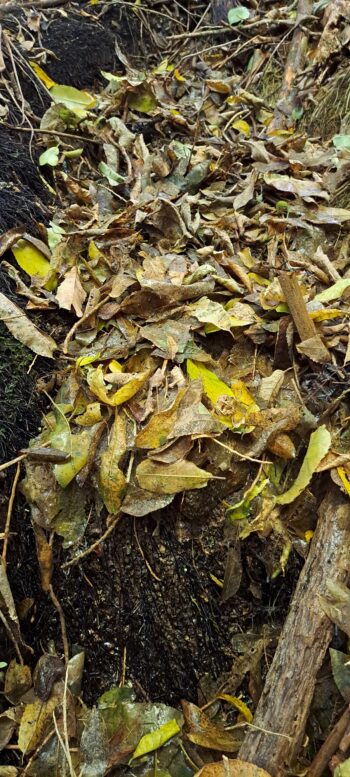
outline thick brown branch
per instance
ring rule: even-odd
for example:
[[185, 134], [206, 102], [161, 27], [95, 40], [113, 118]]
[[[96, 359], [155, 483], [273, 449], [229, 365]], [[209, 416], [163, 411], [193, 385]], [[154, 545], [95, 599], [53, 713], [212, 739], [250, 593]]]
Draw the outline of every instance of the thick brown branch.
[[266, 769], [274, 777], [281, 777], [296, 757], [302, 745], [310, 706], [312, 700], [317, 674], [322, 664], [332, 633], [332, 624], [322, 609], [318, 595], [325, 593], [327, 580], [331, 579], [337, 582], [343, 582], [347, 579], [350, 566], [350, 505], [348, 499], [332, 488], [320, 507], [318, 524], [310, 549], [308, 558], [302, 571], [266, 682], [253, 722], [261, 731], [252, 730], [248, 732], [240, 751], [239, 757]]

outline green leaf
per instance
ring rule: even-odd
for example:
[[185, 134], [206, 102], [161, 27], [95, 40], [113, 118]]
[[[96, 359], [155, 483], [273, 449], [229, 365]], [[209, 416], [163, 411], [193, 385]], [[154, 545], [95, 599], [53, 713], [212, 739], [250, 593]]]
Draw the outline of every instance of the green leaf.
[[108, 181], [111, 186], [117, 185], [125, 181], [125, 177], [114, 171], [112, 167], [105, 163], [106, 162], [101, 161], [98, 166], [98, 168], [101, 173]]
[[128, 99], [128, 104], [130, 109], [142, 113], [148, 114], [152, 112], [156, 109], [158, 104], [156, 99], [154, 95], [150, 89], [145, 85], [141, 85], [136, 92], [129, 94]]
[[236, 6], [238, 7], [231, 8], [228, 12], [227, 16], [229, 24], [234, 25], [238, 24], [241, 22], [250, 18], [250, 13], [249, 9], [245, 6]]
[[54, 473], [57, 481], [62, 488], [66, 487], [87, 463], [89, 459], [90, 442], [97, 428], [93, 426], [77, 434], [71, 436], [71, 457], [69, 461], [59, 464], [54, 465]]
[[338, 299], [341, 297], [344, 292], [350, 285], [350, 278], [344, 278], [339, 280], [334, 284], [330, 286], [322, 292], [314, 296], [314, 301], [321, 302], [327, 302]]
[[172, 719], [153, 732], [144, 735], [139, 742], [131, 758], [134, 759], [140, 757], [159, 748], [171, 738], [181, 732], [181, 730], [176, 720]]
[[136, 470], [136, 476], [140, 487], [153, 493], [162, 494], [173, 494], [178, 493], [184, 490], [188, 490], [205, 487], [209, 479], [214, 478], [211, 473], [199, 468], [192, 462], [185, 460], [181, 460], [171, 464], [165, 464], [146, 459], [139, 464]]
[[28, 275], [33, 276], [45, 277], [50, 272], [50, 263], [40, 250], [26, 240], [21, 238], [12, 248], [12, 252], [18, 264]]
[[40, 154], [39, 159], [39, 165], [41, 166], [48, 165], [53, 167], [57, 166], [59, 160], [60, 150], [58, 145], [50, 147]]
[[333, 145], [338, 149], [345, 149], [350, 150], [350, 135], [348, 134], [337, 134], [333, 136], [332, 141]]
[[330, 648], [330, 654], [333, 677], [336, 685], [339, 691], [348, 704], [350, 701], [350, 656], [340, 651]]
[[349, 758], [339, 765], [335, 770], [333, 774], [333, 777], [350, 777], [350, 758]]
[[67, 108], [80, 118], [84, 118], [86, 116], [87, 110], [91, 109], [96, 105], [96, 101], [95, 97], [84, 91], [79, 90], [74, 87], [70, 86], [56, 84], [50, 89], [50, 93], [55, 103], [62, 103]]
[[319, 464], [329, 450], [331, 443], [331, 435], [323, 424], [311, 434], [307, 451], [299, 473], [296, 479], [292, 485], [285, 493], [278, 496], [276, 500], [278, 504], [289, 504], [295, 500], [299, 495], [308, 485], [313, 475]]

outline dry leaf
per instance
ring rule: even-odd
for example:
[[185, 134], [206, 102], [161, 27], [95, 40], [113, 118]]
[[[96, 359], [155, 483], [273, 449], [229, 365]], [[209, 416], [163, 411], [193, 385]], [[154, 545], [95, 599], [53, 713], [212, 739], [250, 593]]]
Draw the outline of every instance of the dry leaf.
[[57, 348], [56, 342], [49, 336], [44, 334], [35, 326], [21, 309], [11, 301], [2, 293], [0, 293], [0, 320], [4, 322], [6, 326], [14, 337], [36, 354], [49, 358], [53, 358], [53, 353]]
[[173, 494], [192, 489], [203, 488], [214, 475], [199, 468], [193, 463], [189, 461], [183, 460], [178, 461], [172, 464], [164, 464], [149, 460], [144, 460], [138, 466], [136, 470], [136, 477], [141, 488], [156, 494]]
[[86, 298], [86, 293], [82, 286], [79, 276], [78, 268], [74, 265], [66, 274], [64, 279], [57, 289], [56, 298], [59, 304], [59, 307], [70, 311], [73, 308], [77, 316], [81, 317], [83, 314], [82, 306]]
[[251, 763], [237, 759], [230, 759], [226, 758], [221, 761], [207, 764], [194, 776], [197, 777], [270, 777], [269, 773]]

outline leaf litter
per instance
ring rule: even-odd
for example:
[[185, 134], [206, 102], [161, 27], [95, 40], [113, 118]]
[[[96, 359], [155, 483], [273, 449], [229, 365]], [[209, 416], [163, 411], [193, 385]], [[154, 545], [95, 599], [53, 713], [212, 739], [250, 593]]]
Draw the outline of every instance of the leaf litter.
[[[284, 573], [291, 553], [305, 556], [316, 522], [298, 519], [298, 506], [325, 472], [343, 493], [350, 495], [349, 407], [347, 380], [350, 347], [348, 229], [350, 208], [336, 205], [339, 182], [348, 168], [349, 135], [343, 131], [326, 140], [308, 135], [301, 106], [286, 117], [282, 127], [276, 121], [276, 106], [258, 90], [278, 37], [267, 38], [267, 50], [259, 46], [259, 34], [269, 23], [278, 36], [294, 20], [293, 7], [280, 7], [278, 19], [265, 3], [258, 11], [254, 4], [229, 8], [225, 35], [238, 35], [239, 46], [223, 43], [198, 51], [197, 29], [173, 36], [167, 55], [145, 71], [102, 72], [105, 86], [94, 93], [56, 83], [34, 59], [30, 65], [52, 102], [41, 118], [40, 172], [48, 188], [59, 193], [61, 207], [54, 212], [49, 226], [40, 225], [40, 239], [19, 229], [1, 236], [1, 255], [17, 263], [2, 262], [25, 300], [25, 309], [0, 293], [0, 318], [13, 336], [39, 356], [55, 359], [55, 389], [40, 430], [25, 452], [25, 475], [21, 488], [31, 508], [43, 588], [51, 590], [50, 547], [55, 532], [61, 538], [67, 565], [94, 550], [119, 520], [156, 513], [186, 491], [205, 489], [209, 481], [226, 478], [234, 465], [249, 462], [240, 488], [226, 498], [227, 524], [241, 542], [255, 532], [278, 545], [270, 577]], [[163, 775], [189, 775], [202, 765], [202, 772], [262, 775], [267, 772], [225, 755], [238, 752], [257, 700], [254, 693], [234, 696], [253, 667], [253, 654], [244, 654], [227, 690], [216, 691], [207, 710], [183, 701], [183, 713], [166, 705], [137, 702], [133, 688], [124, 683], [104, 693], [90, 711], [80, 698], [84, 655], [77, 651], [65, 665], [59, 656], [43, 655], [32, 675], [23, 658], [28, 648], [22, 642], [18, 619], [3, 563], [0, 585], [1, 613], [18, 653], [5, 672], [3, 689], [10, 706], [0, 716], [0, 746], [5, 749], [13, 736], [27, 763], [25, 772], [33, 777], [61, 773], [92, 775], [155, 772]], [[322, 599], [324, 610], [341, 629], [349, 634], [349, 589], [329, 583], [329, 596]], [[104, 533], [90, 547], [84, 535], [89, 525], [84, 508], [88, 484], [88, 500], [104, 521]], [[236, 593], [242, 577], [237, 541], [230, 563], [237, 566], [238, 583], [229, 568], [221, 585], [225, 601]], [[55, 338], [45, 332], [45, 310], [67, 314]], [[343, 695], [350, 681], [340, 674], [341, 659], [332, 652], [333, 673]], [[327, 60], [323, 33], [314, 39], [313, 61]], [[311, 35], [320, 26], [326, 3], [315, 7]], [[236, 75], [230, 67], [244, 49], [249, 55]], [[204, 750], [224, 752], [223, 760], [208, 764]], [[216, 32], [202, 18], [196, 24], [208, 38]], [[3, 766], [1, 774], [21, 773], [15, 768]], [[191, 55], [184, 54], [182, 35]]]

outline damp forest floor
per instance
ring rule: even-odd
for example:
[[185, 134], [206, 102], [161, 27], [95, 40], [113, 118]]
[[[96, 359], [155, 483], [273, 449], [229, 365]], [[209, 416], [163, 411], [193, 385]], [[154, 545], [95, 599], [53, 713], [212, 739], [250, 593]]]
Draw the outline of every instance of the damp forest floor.
[[[0, 777], [119, 776], [190, 777], [202, 768], [208, 777], [278, 777], [302, 775], [350, 775], [349, 701], [350, 697], [350, 593], [346, 586], [350, 560], [329, 528], [330, 561], [320, 562], [322, 522], [342, 511], [350, 523], [349, 298], [350, 150], [349, 5], [345, 0], [284, 2], [172, 0], [7, 3], [0, 0], [0, 613]], [[310, 600], [309, 648], [319, 655], [304, 677], [301, 640], [288, 637], [288, 618]], [[290, 697], [280, 698], [277, 667], [280, 650], [302, 714], [287, 722]], [[277, 740], [272, 761], [248, 748], [255, 731]], [[282, 705], [285, 709], [277, 723], [269, 711]], [[320, 580], [312, 605], [312, 579]], [[319, 611], [320, 632], [310, 614]]]

